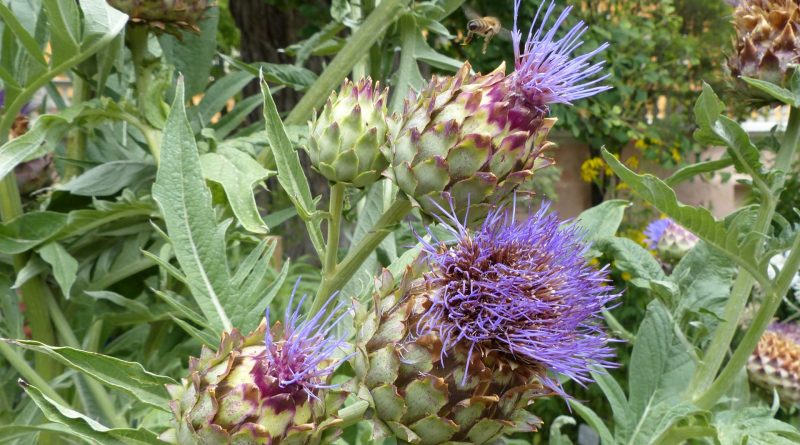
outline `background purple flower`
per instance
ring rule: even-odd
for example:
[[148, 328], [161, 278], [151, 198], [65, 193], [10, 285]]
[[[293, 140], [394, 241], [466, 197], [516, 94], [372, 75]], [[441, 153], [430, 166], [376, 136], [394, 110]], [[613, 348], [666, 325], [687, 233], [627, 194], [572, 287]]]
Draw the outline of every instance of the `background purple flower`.
[[[455, 218], [455, 210], [448, 211], [450, 230], [458, 241], [450, 247], [441, 242], [424, 243], [431, 269], [425, 278], [430, 288], [435, 290], [430, 309], [422, 318], [418, 327], [419, 335], [435, 331], [441, 337], [443, 357], [459, 343], [468, 345], [469, 355], [493, 350], [501, 352], [515, 361], [543, 368], [569, 377], [581, 384], [591, 381], [590, 368], [595, 365], [605, 367], [615, 366], [608, 360], [613, 356], [608, 337], [598, 322], [605, 305], [618, 297], [608, 283], [608, 271], [595, 269], [584, 259], [590, 244], [584, 242], [581, 229], [576, 225], [563, 223], [545, 206], [519, 223], [514, 221], [515, 212], [501, 209], [491, 212], [480, 229], [473, 232]], [[557, 382], [543, 376], [543, 383], [553, 391], [565, 395]]]
[[589, 61], [609, 46], [606, 42], [590, 52], [575, 57], [571, 56], [583, 43], [580, 39], [589, 27], [581, 21], [570, 29], [560, 38], [556, 37], [557, 32], [567, 18], [573, 7], [566, 7], [549, 30], [546, 29], [547, 22], [555, 7], [554, 1], [543, 1], [539, 7], [529, 29], [525, 44], [521, 46], [522, 35], [518, 28], [518, 14], [521, 0], [515, 0], [514, 9], [514, 24], [512, 32], [515, 60], [515, 72], [511, 75], [518, 94], [524, 98], [530, 106], [544, 111], [549, 104], [558, 103], [570, 104], [577, 100], [589, 97], [607, 90], [612, 87], [598, 84], [607, 78], [609, 74], [589, 79], [602, 71], [604, 64], [604, 60], [593, 64]]
[[649, 248], [653, 250], [657, 249], [658, 243], [669, 226], [675, 223], [669, 218], [662, 218], [651, 222], [650, 222], [644, 231], [645, 238], [645, 242]]

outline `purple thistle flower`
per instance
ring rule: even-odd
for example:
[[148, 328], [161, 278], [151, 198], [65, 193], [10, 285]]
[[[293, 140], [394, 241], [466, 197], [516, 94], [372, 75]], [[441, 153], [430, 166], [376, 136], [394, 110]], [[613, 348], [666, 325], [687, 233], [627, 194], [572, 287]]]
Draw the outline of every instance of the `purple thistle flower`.
[[659, 242], [670, 225], [676, 224], [671, 219], [666, 217], [650, 222], [644, 231], [645, 238], [645, 242], [650, 250], [656, 250]]
[[[304, 392], [308, 399], [317, 399], [317, 390], [337, 387], [326, 383], [326, 379], [345, 361], [350, 358], [351, 354], [337, 360], [331, 358], [336, 351], [347, 348], [346, 334], [337, 336], [334, 330], [349, 311], [343, 311], [345, 304], [339, 303], [331, 311], [326, 310], [338, 294], [334, 293], [319, 312], [312, 317], [301, 320], [300, 311], [306, 298], [305, 294], [296, 306], [293, 306], [294, 296], [300, 281], [298, 278], [285, 313], [282, 340], [276, 341], [270, 329], [265, 330], [265, 342], [266, 348], [263, 359], [253, 370], [256, 384], [265, 398], [279, 393], [289, 393], [295, 396]], [[269, 308], [265, 317], [269, 321]]]
[[[598, 84], [609, 77], [609, 73], [589, 81], [591, 77], [601, 72], [604, 66], [604, 61], [592, 64], [590, 60], [608, 47], [608, 43], [604, 43], [594, 50], [576, 57], [570, 56], [584, 43], [580, 39], [589, 28], [582, 20], [560, 38], [556, 38], [556, 33], [572, 10], [571, 6], [566, 7], [549, 30], [544, 29], [555, 6], [554, 0], [545, 8], [546, 0], [540, 5], [530, 27], [524, 47], [520, 47], [522, 35], [517, 26], [519, 7], [522, 0], [515, 0], [514, 9], [514, 24], [512, 32], [515, 60], [515, 72], [511, 75], [518, 94], [524, 98], [529, 105], [543, 112], [550, 104], [557, 103], [571, 104], [577, 100], [586, 98], [610, 89], [612, 87]], [[535, 33], [534, 30], [544, 9], [544, 14]]]
[[[514, 361], [542, 368], [571, 378], [580, 384], [591, 382], [590, 372], [593, 367], [614, 367], [612, 349], [608, 346], [609, 338], [600, 325], [601, 312], [607, 304], [619, 296], [610, 288], [607, 269], [598, 270], [591, 266], [584, 257], [590, 247], [578, 226], [561, 222], [547, 204], [523, 221], [516, 223], [514, 206], [509, 212], [501, 208], [490, 212], [480, 229], [472, 231], [459, 221], [453, 208], [440, 220], [456, 238], [455, 244], [449, 246], [435, 238], [433, 243], [422, 242], [432, 270], [424, 278], [434, 292], [431, 307], [418, 324], [418, 334], [438, 333], [442, 343], [442, 359], [459, 344], [468, 347], [467, 365], [472, 355], [497, 351]], [[543, 375], [542, 382], [547, 388], [566, 397], [558, 382]]]

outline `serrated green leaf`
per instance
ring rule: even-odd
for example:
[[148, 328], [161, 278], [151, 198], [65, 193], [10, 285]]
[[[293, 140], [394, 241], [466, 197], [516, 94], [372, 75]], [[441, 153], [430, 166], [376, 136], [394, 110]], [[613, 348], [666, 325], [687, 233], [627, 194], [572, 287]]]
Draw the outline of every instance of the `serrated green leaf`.
[[143, 429], [110, 429], [82, 414], [58, 403], [44, 395], [35, 387], [27, 383], [20, 382], [22, 387], [40, 409], [48, 420], [65, 426], [71, 435], [98, 445], [165, 445], [165, 442], [160, 441], [154, 433]]
[[[701, 242], [686, 255], [673, 270], [671, 277], [679, 286], [681, 297], [675, 312], [676, 319], [682, 319], [687, 313], [699, 314], [701, 310], [722, 314], [722, 308], [730, 295], [730, 289], [732, 281], [737, 269], [728, 257], [717, 250], [710, 249], [706, 244]], [[702, 324], [708, 329], [714, 329], [710, 320]]]
[[706, 242], [724, 252], [759, 281], [763, 283], [770, 282], [758, 266], [758, 261], [754, 260], [755, 248], [761, 240], [757, 235], [745, 238], [741, 245], [739, 239], [742, 234], [737, 231], [728, 231], [722, 223], [716, 220], [706, 208], [688, 206], [678, 202], [675, 192], [661, 180], [651, 174], [639, 175], [627, 168], [604, 148], [602, 154], [607, 163], [622, 180], [629, 184], [631, 188], [662, 212]]
[[774, 418], [775, 413], [767, 407], [747, 407], [740, 409], [720, 412], [715, 414], [712, 423], [717, 430], [720, 445], [738, 445], [746, 443], [750, 445], [787, 445], [800, 443], [800, 431], [791, 425]]
[[16, 13], [10, 9], [8, 5], [0, 2], [0, 18], [3, 22], [19, 40], [32, 59], [45, 67], [47, 64], [44, 54], [38, 43], [34, 38], [25, 28], [16, 17]]
[[66, 347], [59, 347], [49, 346], [33, 340], [3, 340], [9, 343], [46, 355], [60, 362], [66, 366], [93, 378], [104, 384], [121, 391], [156, 409], [168, 411], [169, 397], [163, 385], [176, 383], [173, 379], [146, 371], [139, 363], [126, 361], [102, 354]]
[[217, 226], [215, 222], [215, 213], [211, 204], [211, 195], [203, 180], [199, 155], [193, 133], [187, 120], [183, 100], [183, 83], [179, 79], [175, 99], [166, 124], [162, 141], [161, 160], [153, 190], [153, 196], [161, 210], [176, 257], [187, 279], [187, 284], [209, 324], [217, 332], [230, 331], [233, 327], [224, 305], [228, 303], [235, 306], [235, 295], [231, 286], [226, 257], [224, 231], [225, 225]]
[[[695, 365], [689, 352], [686, 348], [690, 346], [676, 332], [675, 324], [666, 307], [658, 300], [653, 300], [648, 306], [646, 315], [638, 330], [629, 368], [629, 404], [632, 421], [620, 426], [618, 438], [623, 437], [626, 443], [650, 443], [647, 439], [659, 434], [667, 418], [665, 411], [679, 405], [680, 391], [691, 378]], [[691, 408], [684, 414], [688, 415], [697, 408]]]
[[250, 232], [263, 234], [267, 233], [269, 229], [262, 220], [254, 196], [253, 187], [273, 175], [275, 173], [264, 168], [250, 156], [238, 150], [231, 148], [221, 148], [218, 152], [205, 154], [200, 157], [201, 167], [205, 178], [221, 185], [225, 193], [232, 210], [243, 227]]
[[77, 277], [78, 265], [77, 260], [59, 244], [54, 242], [50, 242], [39, 248], [38, 252], [42, 259], [50, 265], [53, 271], [53, 274], [65, 298], [70, 300], [71, 294], [71, 289]]
[[23, 162], [43, 156], [49, 152], [66, 134], [72, 124], [76, 121], [87, 106], [83, 104], [78, 106], [69, 108], [55, 114], [47, 114], [39, 117], [28, 132], [21, 136], [11, 140], [0, 146], [0, 177], [4, 177], [13, 171], [15, 167]]
[[704, 82], [703, 85], [703, 90], [696, 103], [694, 109], [695, 119], [698, 127], [703, 128], [712, 127], [725, 108], [722, 102], [715, 93], [710, 85]]
[[651, 253], [631, 239], [618, 237], [613, 237], [609, 238], [600, 238], [595, 243], [595, 247], [613, 257], [615, 261], [615, 267], [624, 272], [630, 273], [633, 278], [638, 278], [643, 280], [647, 283], [645, 287], [649, 288], [649, 281], [666, 281], [667, 277], [661, 266]]
[[620, 428], [624, 425], [629, 424], [633, 420], [627, 398], [622, 388], [616, 380], [607, 372], [603, 370], [592, 371], [592, 377], [601, 389], [613, 412], [614, 423]]

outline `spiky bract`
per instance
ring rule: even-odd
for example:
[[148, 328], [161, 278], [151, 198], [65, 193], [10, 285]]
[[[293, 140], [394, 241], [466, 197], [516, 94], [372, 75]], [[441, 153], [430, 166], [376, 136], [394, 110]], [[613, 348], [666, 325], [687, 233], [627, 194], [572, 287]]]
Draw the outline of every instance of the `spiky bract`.
[[389, 127], [386, 107], [387, 89], [381, 91], [378, 83], [373, 84], [371, 79], [367, 78], [356, 83], [346, 80], [338, 93], [333, 92], [320, 114], [309, 123], [309, 142], [307, 148], [313, 167], [331, 182], [348, 184], [361, 188], [365, 187], [377, 181], [389, 164], [384, 154]]
[[780, 323], [776, 322], [771, 324], [761, 338], [756, 348], [749, 358], [747, 365], [750, 380], [757, 385], [772, 391], [773, 389], [777, 391], [782, 401], [786, 403], [800, 403], [800, 327], [795, 323]]

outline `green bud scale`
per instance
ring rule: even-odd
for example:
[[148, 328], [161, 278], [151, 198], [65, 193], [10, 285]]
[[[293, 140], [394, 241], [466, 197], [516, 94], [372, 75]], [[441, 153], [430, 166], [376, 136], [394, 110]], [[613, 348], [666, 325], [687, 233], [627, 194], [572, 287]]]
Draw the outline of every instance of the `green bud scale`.
[[309, 124], [309, 139], [307, 150], [314, 168], [332, 183], [344, 183], [360, 188], [365, 187], [377, 181], [388, 166], [388, 162], [382, 151], [386, 143], [388, 132], [387, 110], [386, 106], [387, 90], [380, 91], [378, 82], [374, 86], [370, 78], [354, 83], [346, 79], [339, 93], [333, 92], [323, 109]]

